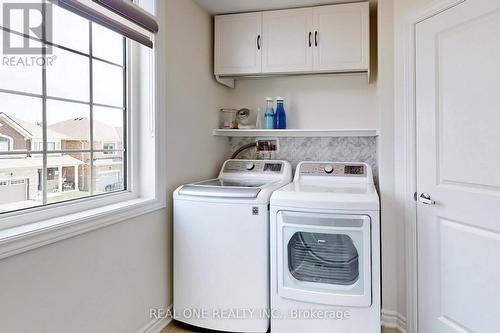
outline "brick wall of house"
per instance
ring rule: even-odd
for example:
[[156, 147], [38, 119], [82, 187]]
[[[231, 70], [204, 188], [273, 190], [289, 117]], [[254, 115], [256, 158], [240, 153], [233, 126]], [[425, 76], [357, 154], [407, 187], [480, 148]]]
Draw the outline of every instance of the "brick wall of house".
[[[66, 140], [62, 140], [61, 145], [62, 150], [89, 150], [90, 148], [89, 142], [87, 141]], [[80, 160], [81, 160], [82, 156], [81, 154], [69, 153], [67, 154], [69, 155]], [[82, 162], [86, 162], [88, 161], [84, 161]]]
[[0, 120], [0, 134], [9, 137], [13, 139], [13, 149], [15, 150], [19, 150], [30, 149], [30, 140], [26, 140], [25, 137], [15, 130], [2, 120]]

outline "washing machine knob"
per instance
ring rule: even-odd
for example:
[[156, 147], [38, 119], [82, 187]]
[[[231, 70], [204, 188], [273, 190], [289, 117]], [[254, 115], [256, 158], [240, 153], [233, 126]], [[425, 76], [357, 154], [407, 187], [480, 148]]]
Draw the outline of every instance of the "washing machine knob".
[[327, 165], [324, 167], [324, 171], [329, 174], [331, 174], [332, 173], [334, 169], [332, 165]]
[[254, 169], [255, 168], [255, 164], [250, 162], [251, 163], [247, 163], [246, 166], [245, 166], [248, 171], [250, 171]]

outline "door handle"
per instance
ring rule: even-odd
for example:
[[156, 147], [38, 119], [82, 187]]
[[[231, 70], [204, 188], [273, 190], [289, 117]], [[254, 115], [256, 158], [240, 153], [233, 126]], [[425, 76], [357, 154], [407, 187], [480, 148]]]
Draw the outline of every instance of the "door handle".
[[318, 31], [315, 31], [315, 45], [317, 48], [318, 44]]
[[259, 51], [261, 48], [261, 35], [258, 35], [257, 40], [257, 47]]
[[312, 45], [312, 32], [309, 32], [309, 47], [313, 46]]
[[427, 205], [435, 205], [436, 203], [431, 197], [428, 193], [423, 193], [419, 196], [418, 201], [420, 202]]

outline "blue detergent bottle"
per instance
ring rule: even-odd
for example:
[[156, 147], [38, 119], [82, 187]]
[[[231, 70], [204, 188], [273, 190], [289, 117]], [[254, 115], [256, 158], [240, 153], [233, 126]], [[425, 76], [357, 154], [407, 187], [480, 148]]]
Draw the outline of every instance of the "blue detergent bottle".
[[274, 118], [274, 128], [277, 129], [286, 129], [286, 115], [284, 107], [284, 99], [280, 97], [276, 98], [277, 103], [277, 107], [276, 112]]
[[274, 121], [275, 115], [273, 107], [273, 99], [269, 97], [266, 98], [267, 105], [266, 110], [264, 116], [264, 128], [267, 129], [273, 129], [274, 127]]

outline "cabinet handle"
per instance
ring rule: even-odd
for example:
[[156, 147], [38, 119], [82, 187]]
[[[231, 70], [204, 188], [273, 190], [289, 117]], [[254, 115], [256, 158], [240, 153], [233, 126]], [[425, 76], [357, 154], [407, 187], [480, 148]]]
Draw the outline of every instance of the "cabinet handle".
[[315, 31], [315, 45], [317, 48], [318, 44], [318, 31]]
[[258, 35], [257, 40], [257, 47], [259, 51], [261, 48], [261, 42], [260, 44], [261, 39], [261, 35]]
[[312, 45], [312, 39], [311, 41], [312, 37], [312, 32], [309, 32], [309, 47], [313, 46]]

